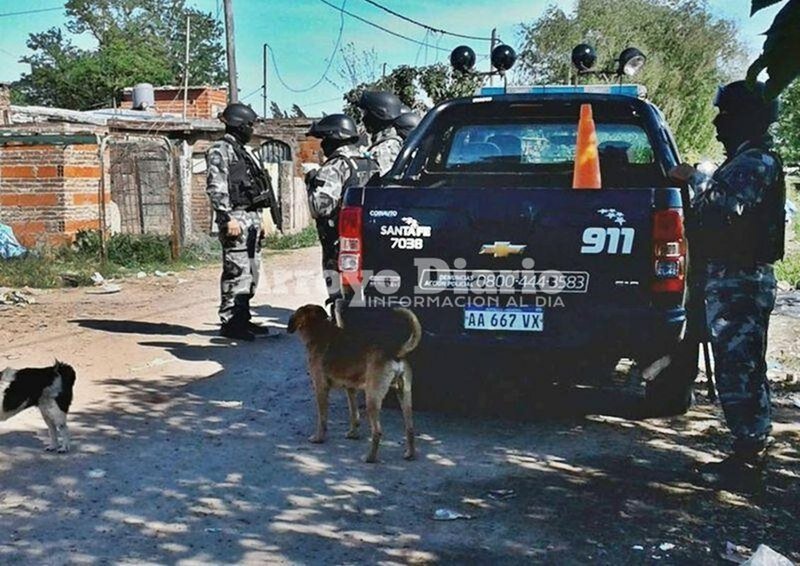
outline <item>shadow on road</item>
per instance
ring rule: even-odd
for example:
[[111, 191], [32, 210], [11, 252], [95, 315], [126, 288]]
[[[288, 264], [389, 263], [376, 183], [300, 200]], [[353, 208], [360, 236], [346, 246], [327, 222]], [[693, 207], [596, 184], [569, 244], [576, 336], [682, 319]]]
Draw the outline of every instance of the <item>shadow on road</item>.
[[[763, 542], [797, 560], [795, 509], [800, 508], [800, 455], [790, 413], [777, 415], [775, 465], [766, 489], [755, 497], [710, 490], [692, 470], [699, 460], [716, 453], [724, 437], [710, 406], [702, 405], [684, 418], [637, 421], [613, 415], [635, 404], [635, 397], [608, 385], [540, 387], [545, 378], [503, 381], [491, 359], [475, 379], [496, 380], [487, 390], [535, 416], [536, 423], [420, 412], [416, 419], [420, 457], [415, 463], [402, 461], [402, 426], [398, 411], [383, 411], [384, 436], [380, 465], [363, 464], [368, 441], [347, 441], [344, 395], [333, 393], [329, 441], [322, 446], [307, 443], [315, 418], [304, 350], [297, 337], [283, 336], [235, 346], [222, 339], [195, 345], [185, 338], [199, 332], [179, 325], [129, 325], [127, 321], [84, 321], [106, 331], [179, 336], [185, 339], [142, 340], [142, 346], [166, 349], [177, 358], [191, 362], [215, 361], [223, 368], [212, 377], [188, 383], [185, 374], [165, 375], [157, 381], [135, 378], [109, 379], [106, 401], [70, 416], [77, 450], [68, 456], [45, 454], [32, 432], [3, 434], [0, 552], [1, 563], [36, 563], [67, 560], [90, 563], [193, 561], [203, 563], [280, 562], [305, 563], [518, 563], [522, 562], [573, 563], [713, 563], [726, 539], [754, 548]], [[457, 380], [468, 375], [457, 363], [440, 370], [456, 380], [452, 394], [478, 395], [472, 385]], [[474, 516], [474, 520], [437, 522], [431, 516], [440, 507]], [[277, 323], [289, 318], [287, 309], [263, 311]], [[490, 494], [502, 489], [511, 496], [493, 499]], [[437, 376], [421, 371], [416, 382]], [[675, 545], [671, 551], [658, 549], [664, 542]]]

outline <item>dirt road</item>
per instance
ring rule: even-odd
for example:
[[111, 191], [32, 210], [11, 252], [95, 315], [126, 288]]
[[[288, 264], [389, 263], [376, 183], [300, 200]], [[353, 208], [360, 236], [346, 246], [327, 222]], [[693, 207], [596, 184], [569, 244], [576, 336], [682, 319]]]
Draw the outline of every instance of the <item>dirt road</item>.
[[[55, 356], [77, 366], [79, 377], [71, 421], [75, 447], [70, 455], [44, 453], [45, 425], [33, 410], [0, 424], [0, 563], [60, 564], [151, 563], [443, 563], [660, 564], [717, 563], [727, 541], [754, 548], [761, 542], [800, 561], [797, 511], [800, 507], [800, 456], [796, 384], [790, 384], [800, 340], [797, 319], [774, 316], [771, 358], [779, 390], [776, 396], [775, 457], [766, 491], [753, 495], [711, 491], [692, 471], [697, 463], [719, 456], [727, 440], [719, 409], [701, 399], [685, 418], [638, 421], [603, 415], [602, 405], [575, 413], [575, 400], [594, 392], [598, 399], [618, 394], [612, 386], [562, 388], [548, 403], [547, 417], [520, 422], [417, 413], [418, 461], [403, 461], [401, 418], [396, 410], [385, 410], [381, 464], [363, 464], [367, 441], [346, 440], [346, 405], [343, 393], [333, 396], [330, 441], [322, 446], [306, 442], [315, 421], [303, 350], [297, 338], [288, 335], [237, 346], [216, 337], [217, 271], [203, 268], [169, 277], [125, 280], [118, 294], [92, 295], [81, 289], [36, 294], [37, 304], [0, 310], [0, 367], [50, 364]], [[263, 318], [278, 329], [295, 307], [322, 299], [318, 252], [312, 249], [267, 258], [268, 277], [256, 300]], [[473, 517], [444, 523], [431, 519], [441, 507]], [[287, 280], [286, 272], [305, 268]]]

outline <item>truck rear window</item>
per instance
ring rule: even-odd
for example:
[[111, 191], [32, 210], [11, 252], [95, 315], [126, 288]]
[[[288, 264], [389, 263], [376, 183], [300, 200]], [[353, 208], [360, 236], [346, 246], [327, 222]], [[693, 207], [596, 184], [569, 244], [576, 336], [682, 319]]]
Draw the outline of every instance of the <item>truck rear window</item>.
[[[538, 165], [569, 164], [574, 161], [577, 127], [576, 123], [553, 123], [502, 123], [465, 125], [455, 128], [444, 136], [452, 139], [449, 148], [439, 159], [444, 160], [444, 170], [471, 170], [509, 172], [530, 170]], [[654, 154], [645, 131], [636, 124], [602, 123], [596, 125], [600, 156], [601, 160], [612, 161], [621, 166], [632, 164], [648, 164], [654, 162]]]
[[602, 186], [612, 188], [643, 188], [671, 186], [661, 162], [659, 133], [645, 117], [646, 108], [640, 108], [641, 102], [624, 98], [592, 98], [580, 99], [555, 97], [542, 100], [509, 99], [478, 103], [455, 104], [443, 110], [418, 139], [404, 170], [404, 176], [418, 186], [436, 186], [493, 187], [516, 186], [550, 188], [571, 188], [580, 104], [591, 103], [598, 140]]

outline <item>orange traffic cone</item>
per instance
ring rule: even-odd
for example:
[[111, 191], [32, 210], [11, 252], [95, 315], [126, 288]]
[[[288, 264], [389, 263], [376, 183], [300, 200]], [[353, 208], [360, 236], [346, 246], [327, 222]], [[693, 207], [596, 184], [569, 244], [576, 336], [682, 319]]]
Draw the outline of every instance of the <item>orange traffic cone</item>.
[[592, 114], [591, 104], [581, 104], [580, 117], [578, 126], [575, 157], [575, 163], [572, 189], [601, 189], [601, 178], [597, 136]]

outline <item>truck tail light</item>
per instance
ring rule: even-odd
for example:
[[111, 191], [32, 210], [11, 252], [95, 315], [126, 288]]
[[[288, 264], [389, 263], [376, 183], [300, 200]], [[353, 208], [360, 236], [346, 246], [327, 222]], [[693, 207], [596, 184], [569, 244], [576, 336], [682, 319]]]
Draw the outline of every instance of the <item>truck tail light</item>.
[[362, 281], [362, 255], [363, 251], [362, 228], [362, 208], [357, 206], [343, 206], [339, 215], [339, 237], [340, 249], [338, 263], [343, 286], [355, 287], [360, 285]]
[[656, 210], [653, 216], [653, 259], [654, 279], [652, 285], [652, 291], [658, 293], [683, 293], [685, 288], [686, 246], [682, 211], [678, 209]]

